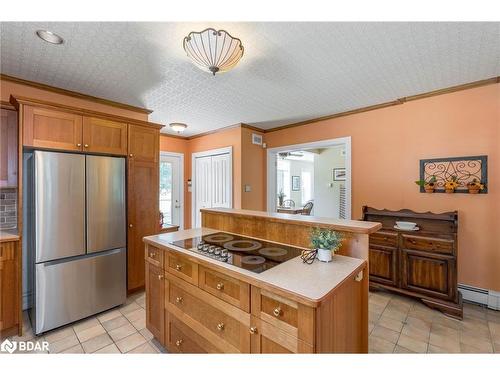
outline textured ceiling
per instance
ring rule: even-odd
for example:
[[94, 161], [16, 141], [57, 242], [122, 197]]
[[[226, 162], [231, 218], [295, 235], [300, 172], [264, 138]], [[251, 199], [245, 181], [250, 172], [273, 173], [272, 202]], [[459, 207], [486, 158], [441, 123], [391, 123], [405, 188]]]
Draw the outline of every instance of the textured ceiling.
[[[154, 110], [149, 120], [162, 123], [185, 122], [189, 126], [185, 134], [190, 135], [242, 122], [267, 129], [272, 127], [389, 101], [402, 97], [500, 75], [500, 23], [110, 23], [78, 22], [56, 23], [9, 23], [1, 22], [0, 69], [2, 73]], [[181, 39], [191, 31], [209, 27], [223, 28], [243, 41], [245, 53], [238, 66], [230, 72], [214, 76], [196, 68], [184, 54]], [[49, 29], [65, 38], [65, 44], [57, 46], [46, 43], [34, 36], [37, 29]]]

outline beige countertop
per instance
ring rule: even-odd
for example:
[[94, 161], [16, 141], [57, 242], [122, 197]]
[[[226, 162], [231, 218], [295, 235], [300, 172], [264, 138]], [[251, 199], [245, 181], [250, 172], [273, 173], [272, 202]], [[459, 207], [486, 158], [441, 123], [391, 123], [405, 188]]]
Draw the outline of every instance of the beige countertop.
[[258, 274], [223, 262], [215, 260], [192, 251], [175, 246], [169, 243], [173, 241], [219, 232], [217, 230], [201, 228], [178, 231], [145, 237], [144, 241], [160, 248], [167, 248], [204, 262], [218, 266], [239, 274], [257, 286], [268, 285], [316, 304], [323, 299], [344, 280], [355, 272], [365, 261], [360, 259], [336, 255], [331, 263], [323, 263], [316, 260], [312, 265], [304, 264], [299, 256]]
[[334, 230], [356, 233], [364, 233], [369, 234], [377, 231], [383, 226], [379, 223], [366, 221], [337, 219], [311, 216], [280, 213], [227, 208], [219, 208], [215, 209], [201, 209], [200, 211], [235, 215], [240, 216], [269, 219], [275, 221], [280, 221], [284, 222], [311, 225], [311, 226], [320, 225], [323, 227], [328, 227]]
[[13, 229], [9, 230], [5, 229], [6, 230], [0, 230], [0, 242], [3, 242], [16, 241], [20, 239], [17, 229]]

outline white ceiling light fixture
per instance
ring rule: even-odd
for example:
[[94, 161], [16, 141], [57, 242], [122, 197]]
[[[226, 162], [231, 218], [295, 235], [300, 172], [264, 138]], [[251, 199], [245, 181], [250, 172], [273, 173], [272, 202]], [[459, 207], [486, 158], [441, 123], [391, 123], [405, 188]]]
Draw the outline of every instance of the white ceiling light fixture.
[[181, 123], [170, 123], [169, 125], [172, 130], [178, 132], [176, 133], [180, 133], [182, 132], [187, 128], [187, 124]]
[[183, 45], [185, 52], [198, 67], [205, 71], [209, 71], [214, 75], [219, 72], [224, 72], [233, 68], [240, 60], [244, 53], [244, 49], [240, 39], [232, 37], [229, 33], [224, 30], [216, 30], [212, 28], [208, 28], [200, 32], [192, 32], [184, 38]]
[[50, 31], [44, 30], [36, 30], [36, 35], [43, 40], [49, 43], [59, 45], [64, 43], [64, 39], [60, 36]]

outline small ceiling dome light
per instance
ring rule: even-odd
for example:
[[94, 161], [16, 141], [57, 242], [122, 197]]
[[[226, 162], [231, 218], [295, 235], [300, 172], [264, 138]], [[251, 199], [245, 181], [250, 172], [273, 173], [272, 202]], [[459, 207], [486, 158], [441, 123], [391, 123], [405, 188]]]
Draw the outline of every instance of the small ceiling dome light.
[[200, 32], [192, 32], [184, 38], [183, 45], [184, 49], [187, 54], [196, 65], [203, 70], [211, 72], [214, 76], [218, 72], [225, 72], [235, 67], [243, 55], [244, 49], [241, 40], [233, 37], [227, 32], [223, 30], [216, 30], [212, 28], [208, 28]]
[[45, 30], [38, 30], [37, 32], [36, 30], [36, 35], [43, 40], [49, 43], [58, 45], [64, 43], [64, 39], [58, 35], [52, 32]]
[[169, 125], [172, 130], [178, 132], [176, 133], [180, 133], [184, 131], [187, 127], [187, 125], [183, 123], [172, 123]]

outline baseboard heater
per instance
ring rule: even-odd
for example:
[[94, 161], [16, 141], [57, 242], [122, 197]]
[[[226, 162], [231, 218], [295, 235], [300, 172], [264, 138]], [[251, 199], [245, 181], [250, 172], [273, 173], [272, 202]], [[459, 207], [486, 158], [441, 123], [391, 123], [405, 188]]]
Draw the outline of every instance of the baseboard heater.
[[486, 306], [491, 309], [500, 310], [500, 292], [479, 288], [463, 284], [458, 284], [458, 288], [461, 293], [464, 300], [474, 303]]

